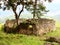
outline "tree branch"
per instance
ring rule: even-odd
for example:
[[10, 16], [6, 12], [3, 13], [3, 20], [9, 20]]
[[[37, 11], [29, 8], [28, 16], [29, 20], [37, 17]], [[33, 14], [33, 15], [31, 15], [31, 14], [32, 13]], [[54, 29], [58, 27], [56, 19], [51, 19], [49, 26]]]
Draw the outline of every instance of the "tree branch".
[[33, 5], [34, 9], [33, 18], [34, 20], [36, 11], [37, 0], [35, 0], [35, 4]]
[[22, 9], [19, 13], [18, 19], [20, 17], [21, 13], [22, 13], [24, 8], [24, 4], [23, 3]]
[[14, 7], [13, 3], [11, 6], [13, 11], [14, 12], [17, 25], [18, 25], [18, 16], [16, 12], [17, 6]]

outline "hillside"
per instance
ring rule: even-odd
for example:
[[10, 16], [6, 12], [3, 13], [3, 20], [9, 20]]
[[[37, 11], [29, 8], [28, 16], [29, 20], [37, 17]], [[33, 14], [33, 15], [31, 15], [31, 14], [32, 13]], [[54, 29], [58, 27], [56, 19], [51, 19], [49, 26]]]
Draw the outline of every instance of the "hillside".
[[52, 16], [53, 19], [59, 22], [60, 22], [60, 15], [59, 15]]
[[60, 22], [58, 21], [56, 21], [56, 27], [60, 27]]
[[54, 15], [56, 16], [52, 16], [52, 17], [56, 22], [56, 27], [60, 27], [60, 15]]

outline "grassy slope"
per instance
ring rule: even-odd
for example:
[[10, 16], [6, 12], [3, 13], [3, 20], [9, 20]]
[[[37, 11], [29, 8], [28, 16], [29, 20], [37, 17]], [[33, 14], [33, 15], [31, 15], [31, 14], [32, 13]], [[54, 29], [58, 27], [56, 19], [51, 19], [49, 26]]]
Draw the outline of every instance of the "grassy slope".
[[[57, 28], [56, 31], [52, 32], [49, 33], [41, 37], [35, 36], [31, 36], [33, 35], [29, 36], [20, 34], [7, 34], [3, 32], [3, 29], [1, 29], [2, 28], [2, 24], [0, 24], [0, 40], [0, 45], [43, 45], [45, 41], [42, 40], [47, 36], [56, 36], [60, 37], [60, 28]], [[59, 45], [57, 43], [54, 45]]]
[[60, 27], [60, 22], [56, 21], [56, 27]]

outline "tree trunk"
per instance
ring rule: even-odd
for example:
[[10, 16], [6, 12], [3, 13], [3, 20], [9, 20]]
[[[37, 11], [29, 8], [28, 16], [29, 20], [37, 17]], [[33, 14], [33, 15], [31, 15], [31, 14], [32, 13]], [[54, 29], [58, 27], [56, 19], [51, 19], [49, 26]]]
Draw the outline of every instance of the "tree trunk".
[[34, 8], [33, 19], [35, 19], [35, 15], [36, 11], [37, 0], [35, 0]]
[[13, 11], [14, 12], [16, 21], [18, 27], [18, 20], [19, 18], [16, 12], [16, 8], [12, 7]]
[[[18, 7], [13, 5], [11, 6], [15, 15], [15, 17], [17, 25], [18, 27], [18, 21], [21, 14], [24, 8], [24, 4], [23, 3], [22, 9], [17, 16], [16, 9]], [[23, 0], [23, 1], [24, 1], [25, 0]]]
[[18, 21], [19, 19], [18, 15], [15, 14], [16, 22], [18, 27]]

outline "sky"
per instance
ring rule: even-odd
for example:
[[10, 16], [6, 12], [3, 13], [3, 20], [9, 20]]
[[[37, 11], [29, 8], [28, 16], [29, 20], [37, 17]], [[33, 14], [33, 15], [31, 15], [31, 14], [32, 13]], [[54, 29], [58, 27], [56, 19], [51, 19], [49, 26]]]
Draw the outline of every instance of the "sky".
[[[49, 10], [49, 11], [46, 15], [46, 16], [50, 16], [51, 18], [51, 16], [60, 15], [60, 0], [54, 0], [50, 3], [46, 2], [44, 2], [44, 6], [45, 5], [47, 10]], [[13, 17], [14, 15], [13, 11], [11, 10], [12, 9], [8, 10], [3, 11], [1, 8], [0, 10], [0, 18], [8, 17], [7, 18], [9, 17], [7, 16]], [[21, 17], [30, 17], [31, 13], [29, 13], [25, 8], [24, 11], [21, 15]], [[18, 13], [20, 11], [17, 11], [21, 9], [21, 5], [19, 6], [18, 7], [18, 8], [16, 12]]]
[[46, 2], [45, 4], [47, 9], [50, 10], [47, 14], [49, 16], [51, 16], [60, 15], [60, 0], [53, 0], [52, 3], [50, 3]]

